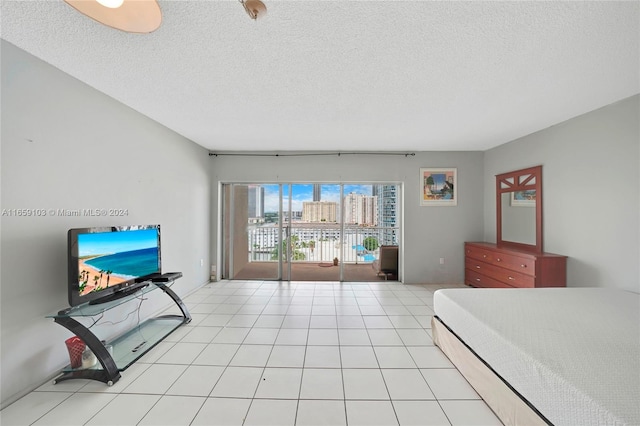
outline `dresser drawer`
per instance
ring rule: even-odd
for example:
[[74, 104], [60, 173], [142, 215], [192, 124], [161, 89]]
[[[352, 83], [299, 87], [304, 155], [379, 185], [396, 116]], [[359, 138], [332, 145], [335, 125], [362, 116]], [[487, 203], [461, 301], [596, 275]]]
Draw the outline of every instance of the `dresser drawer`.
[[535, 275], [535, 258], [531, 258], [518, 256], [471, 245], [467, 245], [465, 250], [467, 258], [475, 259], [518, 272], [530, 275]]
[[465, 284], [475, 287], [496, 288], [513, 288], [513, 287], [505, 283], [492, 278], [481, 274], [473, 270], [467, 269], [465, 272]]
[[503, 253], [494, 253], [492, 257], [491, 263], [501, 267], [505, 268], [521, 273], [529, 275], [535, 275], [535, 258], [526, 258]]
[[517, 272], [497, 266], [493, 264], [479, 261], [475, 259], [466, 258], [465, 265], [466, 270], [469, 270], [490, 278], [494, 280], [499, 281], [513, 287], [535, 287], [535, 277]]
[[491, 262], [494, 256], [494, 252], [487, 250], [483, 248], [469, 245], [467, 245], [465, 251], [466, 256], [475, 259], [480, 260], [486, 262]]

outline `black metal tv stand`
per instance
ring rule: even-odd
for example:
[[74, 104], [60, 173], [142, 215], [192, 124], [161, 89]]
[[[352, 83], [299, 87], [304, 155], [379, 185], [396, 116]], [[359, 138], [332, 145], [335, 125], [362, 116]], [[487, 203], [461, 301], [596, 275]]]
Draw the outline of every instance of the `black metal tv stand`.
[[[60, 311], [55, 315], [48, 316], [83, 340], [95, 355], [98, 361], [94, 367], [82, 369], [67, 367], [63, 370], [63, 374], [53, 380], [54, 384], [71, 379], [90, 379], [103, 382], [110, 386], [117, 382], [121, 377], [120, 372], [125, 370], [151, 349], [179, 327], [191, 321], [191, 317], [184, 303], [170, 287], [174, 280], [169, 281], [150, 281], [148, 285], [129, 295], [124, 297], [98, 304], [91, 304], [87, 303]], [[156, 288], [160, 289], [172, 299], [181, 310], [182, 315], [164, 315], [148, 319], [123, 335], [112, 341], [107, 343], [113, 347], [111, 354], [98, 337], [88, 328], [73, 317], [94, 317], [135, 298]]]

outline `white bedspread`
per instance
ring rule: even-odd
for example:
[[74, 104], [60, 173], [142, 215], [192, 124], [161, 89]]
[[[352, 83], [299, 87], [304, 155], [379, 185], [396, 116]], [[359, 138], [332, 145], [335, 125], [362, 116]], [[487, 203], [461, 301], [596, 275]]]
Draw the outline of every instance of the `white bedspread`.
[[581, 288], [489, 289], [439, 289], [434, 296], [435, 314], [503, 378], [554, 425], [640, 425], [640, 294], [612, 289]]

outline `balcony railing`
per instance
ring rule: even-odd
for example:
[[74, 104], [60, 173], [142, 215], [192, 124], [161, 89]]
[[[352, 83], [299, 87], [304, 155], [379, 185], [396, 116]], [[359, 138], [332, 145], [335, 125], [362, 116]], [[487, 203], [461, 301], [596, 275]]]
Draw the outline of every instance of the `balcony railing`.
[[[379, 254], [377, 246], [382, 245], [398, 245], [399, 239], [399, 227], [353, 226], [345, 226], [343, 232], [336, 224], [309, 224], [299, 225], [292, 223], [283, 227], [281, 232], [277, 226], [256, 226], [250, 225], [248, 229], [249, 247], [249, 261], [269, 261], [278, 262], [278, 249], [284, 251], [288, 247], [283, 241], [290, 241], [289, 260], [295, 262], [331, 263], [335, 257], [341, 262], [352, 263], [371, 263], [377, 259]], [[364, 241], [368, 238], [374, 238], [377, 244], [373, 250], [366, 250], [370, 245]]]

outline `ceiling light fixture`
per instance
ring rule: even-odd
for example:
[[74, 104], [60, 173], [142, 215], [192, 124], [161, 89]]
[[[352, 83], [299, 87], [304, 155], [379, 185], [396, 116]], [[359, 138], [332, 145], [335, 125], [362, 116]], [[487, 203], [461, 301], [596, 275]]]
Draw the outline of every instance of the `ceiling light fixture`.
[[104, 25], [127, 32], [134, 33], [149, 33], [154, 31], [159, 28], [162, 20], [162, 14], [159, 6], [156, 0], [63, 0], [68, 4], [81, 13]]
[[124, 0], [95, 0], [99, 3], [104, 6], [108, 8], [118, 8], [123, 5]]
[[240, 2], [251, 19], [256, 20], [266, 15], [267, 11], [265, 4], [260, 0], [239, 0]]

